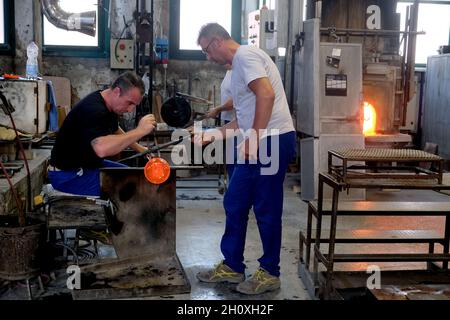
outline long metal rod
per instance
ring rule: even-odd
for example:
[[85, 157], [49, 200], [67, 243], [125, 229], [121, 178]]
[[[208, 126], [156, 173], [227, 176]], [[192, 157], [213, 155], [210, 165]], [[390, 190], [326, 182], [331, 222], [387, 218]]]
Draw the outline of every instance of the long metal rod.
[[150, 16], [150, 36], [151, 34], [150, 42], [149, 47], [150, 45], [149, 52], [149, 84], [148, 100], [150, 104], [149, 107], [151, 112], [154, 113], [153, 106], [153, 91], [154, 69], [154, 2], [155, 1], [151, 0], [150, 11], [151, 9]]
[[23, 145], [20, 139], [19, 133], [16, 126], [12, 113], [14, 109], [4, 94], [0, 91], [0, 100], [4, 106], [3, 110], [9, 117], [14, 131], [16, 136], [16, 140], [19, 146], [19, 150], [25, 164], [26, 169], [27, 173], [27, 197], [28, 195], [27, 208], [30, 213], [32, 209], [31, 194], [32, 196], [31, 185], [31, 174], [27, 158], [24, 149]]
[[[136, 73], [140, 74], [140, 43], [137, 41], [136, 40], [135, 46], [136, 50], [135, 57], [135, 69]], [[135, 24], [136, 22], [136, 29], [139, 22], [139, 14], [136, 14], [136, 19]], [[139, 0], [136, 0], [136, 11], [139, 12]]]
[[[407, 59], [407, 54], [408, 42], [410, 41], [409, 37], [406, 33], [403, 37], [403, 45], [402, 64], [401, 68], [402, 76], [402, 88], [405, 88], [406, 88], [407, 74], [407, 69], [406, 65]], [[409, 31], [410, 6], [407, 6], [406, 8], [405, 31]], [[405, 98], [406, 94], [404, 89], [403, 90], [402, 89], [403, 93], [402, 101], [403, 109], [405, 109], [406, 111], [407, 105], [406, 100]]]
[[[406, 65], [406, 75], [404, 91], [405, 92], [404, 101], [404, 108], [402, 116], [402, 120], [406, 119], [407, 106], [412, 97], [411, 91], [416, 91], [411, 89], [414, 85], [415, 64], [416, 52], [416, 42], [417, 38], [414, 33], [408, 40], [407, 56]], [[418, 16], [419, 4], [417, 0], [416, 0], [411, 7], [410, 12], [410, 19], [409, 30], [416, 31], [418, 24]], [[401, 122], [404, 124], [404, 121]]]
[[[440, 0], [420, 0], [417, 2], [427, 4], [442, 4], [446, 5], [450, 4], [450, 1]], [[399, 0], [396, 2], [405, 2], [409, 3], [412, 1], [410, 0]]]
[[162, 144], [148, 148], [149, 149], [141, 153], [136, 154], [132, 156], [118, 161], [118, 162], [122, 162], [140, 157], [160, 150], [166, 147], [177, 144], [181, 142], [187, 138], [192, 136], [188, 135], [187, 136], [181, 137], [177, 140], [172, 141]]
[[25, 227], [26, 223], [26, 219], [22, 204], [15, 189], [11, 179], [2, 161], [0, 159], [0, 166], [11, 189], [11, 192], [16, 203], [18, 209], [19, 215], [18, 213], [19, 221], [19, 226], [21, 227]]
[[319, 278], [319, 259], [318, 255], [320, 254], [320, 241], [322, 222], [323, 198], [323, 192], [324, 182], [322, 176], [323, 175], [319, 175], [318, 196], [318, 207], [316, 221], [316, 234], [314, 248], [313, 272], [313, 278], [314, 286], [320, 287]]
[[210, 100], [198, 97], [188, 94], [179, 92], [175, 92], [175, 95], [178, 96], [182, 97], [191, 101], [198, 103], [202, 103], [209, 106], [209, 105], [213, 105], [215, 104], [214, 97], [212, 102]]
[[312, 214], [313, 208], [312, 210], [311, 205], [308, 205], [308, 212], [307, 229], [307, 233], [305, 245], [306, 256], [305, 259], [305, 266], [308, 271], [310, 266], [311, 252], [311, 248], [312, 228]]
[[388, 35], [407, 34], [414, 34], [416, 35], [421, 34], [425, 34], [425, 31], [410, 31], [388, 30], [378, 30], [360, 29], [340, 28], [334, 29], [336, 28], [320, 28], [321, 33], [322, 32], [329, 32], [331, 31], [335, 33], [362, 33], [363, 35], [372, 34], [377, 35], [384, 34]]
[[26, 180], [27, 178], [27, 208], [30, 213], [32, 209], [32, 201], [31, 196], [32, 198], [31, 181], [31, 173], [28, 162], [23, 145], [20, 139], [19, 134], [16, 128], [15, 122], [12, 116], [12, 114], [9, 114], [10, 119], [16, 134], [16, 140], [19, 146], [19, 150], [21, 155], [22, 155], [25, 166], [27, 173]]
[[[330, 224], [329, 248], [327, 257], [328, 261], [326, 265], [327, 272], [326, 281], [326, 296], [329, 297], [333, 290], [332, 279], [333, 281], [334, 264], [335, 244], [337, 221], [337, 216], [339, 197], [339, 192], [338, 188], [333, 188], [332, 205]], [[320, 244], [320, 239], [318, 239], [318, 240]], [[319, 233], [319, 238], [321, 235]]]
[[[445, 240], [443, 247], [443, 252], [444, 254], [448, 254], [449, 253], [450, 241], [450, 214], [447, 214], [445, 220], [444, 236]], [[448, 262], [443, 262], [442, 268], [445, 270], [448, 270]]]

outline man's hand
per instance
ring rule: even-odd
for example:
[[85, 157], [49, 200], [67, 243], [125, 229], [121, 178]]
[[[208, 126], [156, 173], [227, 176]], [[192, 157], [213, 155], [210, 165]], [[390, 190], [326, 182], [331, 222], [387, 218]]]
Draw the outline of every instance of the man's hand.
[[149, 115], [144, 116], [139, 122], [137, 129], [138, 129], [145, 133], [144, 135], [147, 134], [151, 133], [155, 128], [156, 126], [156, 120], [153, 114], [149, 114]]
[[238, 145], [239, 158], [241, 159], [250, 160], [257, 160], [258, 156], [258, 145], [256, 141], [250, 141], [248, 138]]
[[221, 111], [220, 107], [216, 107], [209, 109], [209, 110], [206, 115], [207, 118], [211, 118], [212, 119], [217, 118], [217, 117]]
[[194, 143], [201, 146], [201, 145], [205, 145], [210, 143], [216, 140], [221, 140], [223, 139], [222, 134], [219, 129], [212, 129], [204, 131], [194, 134], [194, 138], [193, 139]]
[[213, 141], [209, 140], [210, 139], [212, 138], [207, 136], [206, 132], [200, 132], [202, 133], [198, 133], [194, 134], [193, 140], [194, 144], [198, 145], [200, 146], [205, 145], [211, 142]]
[[258, 158], [259, 139], [257, 134], [252, 134], [243, 141], [237, 147], [239, 153], [239, 157], [240, 159], [251, 160], [257, 160]]
[[190, 126], [186, 128], [183, 129], [185, 130], [191, 134], [191, 136], [194, 132], [194, 125]]

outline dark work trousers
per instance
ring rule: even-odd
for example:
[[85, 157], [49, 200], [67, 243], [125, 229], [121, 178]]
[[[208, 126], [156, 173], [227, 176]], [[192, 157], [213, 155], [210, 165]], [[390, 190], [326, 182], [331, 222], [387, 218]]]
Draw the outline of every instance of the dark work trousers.
[[[280, 273], [280, 256], [282, 233], [283, 189], [283, 185], [288, 165], [295, 155], [296, 139], [295, 132], [289, 132], [276, 137], [279, 139], [268, 137], [261, 140], [259, 150], [268, 150], [267, 155], [273, 160], [268, 164], [262, 164], [266, 162], [259, 158], [256, 164], [236, 164], [228, 189], [224, 197], [224, 206], [226, 214], [226, 222], [225, 231], [221, 241], [221, 250], [225, 259], [224, 263], [237, 272], [243, 273], [245, 271], [244, 256], [245, 243], [249, 211], [253, 207], [263, 247], [263, 255], [258, 259], [261, 268], [278, 277]], [[278, 169], [275, 174], [263, 174], [262, 169], [278, 164]], [[272, 156], [271, 149], [278, 154], [278, 161]]]

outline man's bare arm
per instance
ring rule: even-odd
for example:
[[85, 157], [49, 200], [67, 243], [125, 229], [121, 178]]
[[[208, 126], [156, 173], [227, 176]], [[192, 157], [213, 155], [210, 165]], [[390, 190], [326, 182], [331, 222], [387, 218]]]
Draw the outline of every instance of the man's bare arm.
[[144, 136], [148, 134], [153, 131], [156, 125], [156, 122], [153, 115], [147, 115], [142, 118], [139, 123], [137, 128], [134, 129], [122, 134], [114, 134], [106, 136], [99, 137], [90, 142], [94, 151], [100, 158], [103, 158], [116, 155], [129, 146], [130, 146]]
[[[135, 151], [139, 153], [145, 152], [147, 149], [147, 148], [143, 146], [136, 142], [133, 143], [127, 147], [129, 147]], [[114, 134], [118, 135], [121, 134], [125, 134], [125, 131], [121, 128], [119, 127], [118, 131]]]
[[271, 84], [268, 78], [264, 77], [255, 80], [249, 83], [248, 87], [252, 90], [256, 97], [255, 114], [254, 120], [252, 128], [254, 128], [258, 134], [260, 129], [266, 129], [272, 114], [274, 104], [275, 100], [275, 93]]

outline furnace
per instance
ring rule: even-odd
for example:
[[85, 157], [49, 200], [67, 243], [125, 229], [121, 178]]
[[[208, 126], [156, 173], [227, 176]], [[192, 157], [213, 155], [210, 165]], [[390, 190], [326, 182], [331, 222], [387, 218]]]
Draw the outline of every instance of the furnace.
[[[415, 90], [413, 73], [415, 40], [417, 27], [415, 18], [416, 10], [411, 9], [411, 17], [405, 31], [400, 31], [399, 17], [396, 11], [395, 2], [377, 1], [318, 1], [314, 3], [316, 18], [304, 21], [297, 71], [298, 86], [297, 105], [297, 129], [300, 133], [302, 200], [312, 200], [317, 198], [317, 177], [319, 173], [326, 170], [327, 151], [331, 149], [354, 148], [408, 148], [412, 146], [412, 137], [399, 131], [406, 121], [406, 108]], [[354, 190], [343, 196], [350, 199], [365, 199], [365, 190]], [[330, 190], [325, 190], [325, 198], [331, 197]]]

